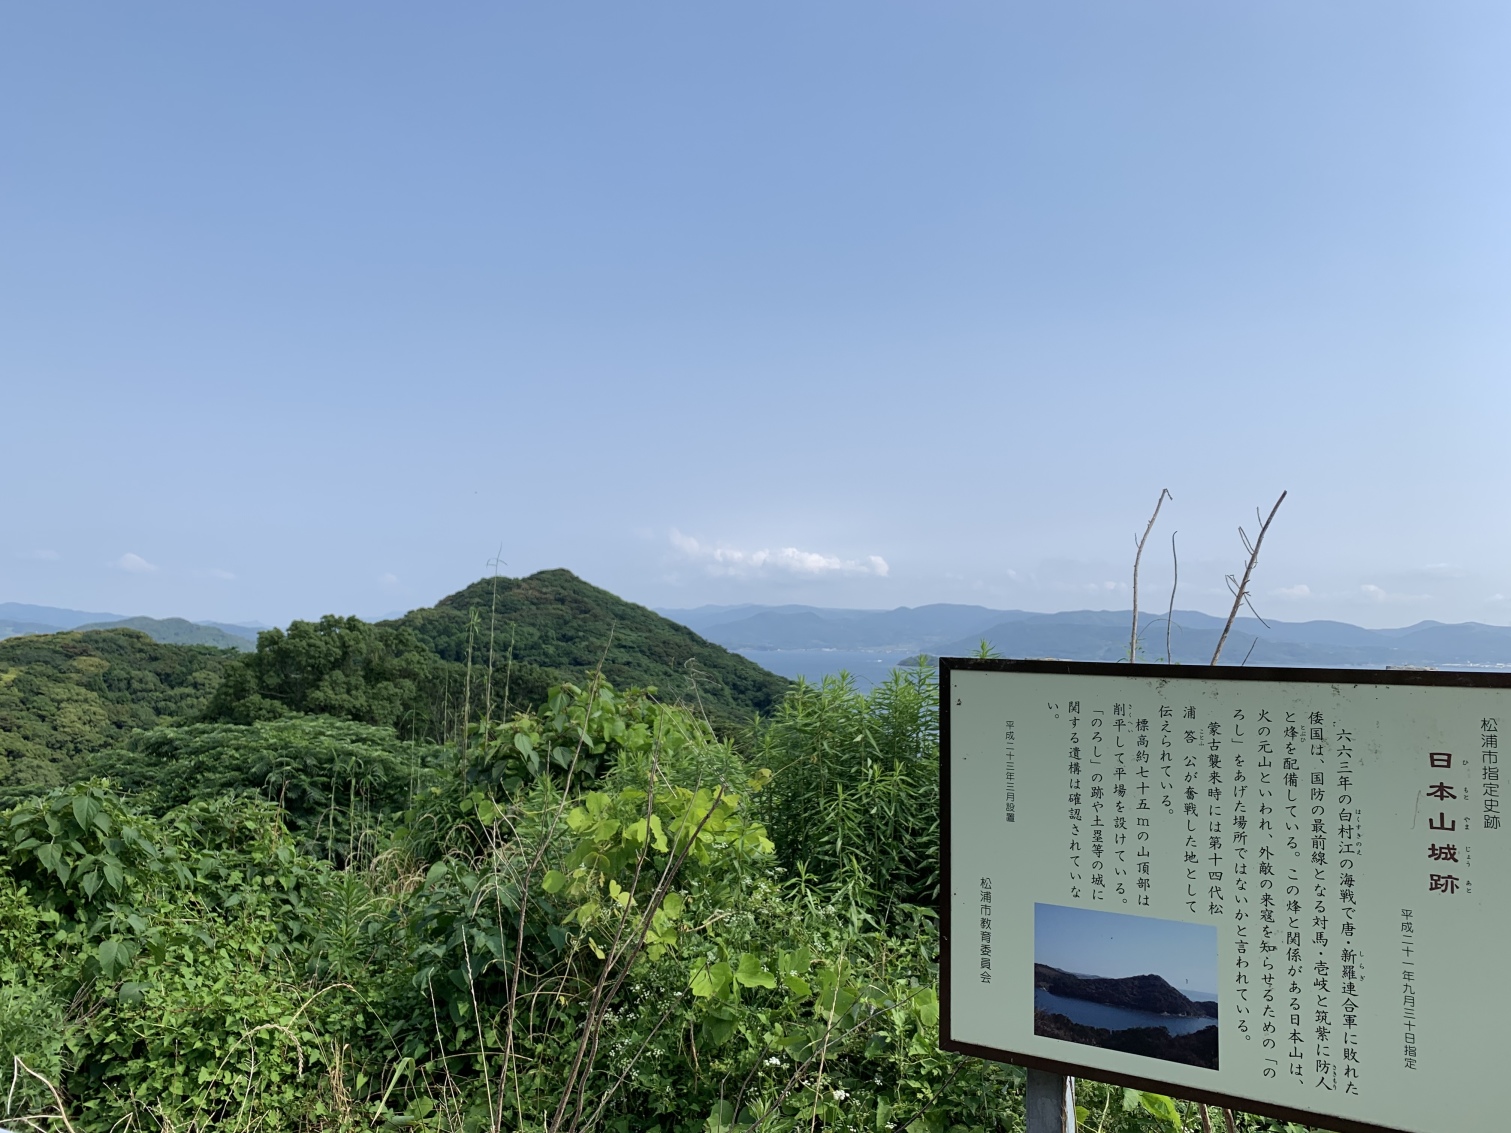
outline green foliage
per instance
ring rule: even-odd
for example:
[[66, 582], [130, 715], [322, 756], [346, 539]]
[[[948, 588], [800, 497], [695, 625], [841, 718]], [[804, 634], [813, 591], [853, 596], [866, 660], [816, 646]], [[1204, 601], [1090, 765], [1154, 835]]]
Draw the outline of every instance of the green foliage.
[[133, 813], [101, 784], [89, 783], [56, 790], [45, 796], [28, 800], [10, 812], [0, 832], [0, 847], [11, 878], [20, 883], [59, 931], [88, 944], [109, 940], [108, 948], [85, 966], [91, 975], [102, 969], [106, 977], [114, 975], [148, 932], [138, 912], [151, 905], [154, 893], [166, 884], [187, 882], [189, 874], [183, 860], [155, 822]]
[[824, 889], [848, 883], [859, 887], [868, 905], [886, 913], [895, 904], [932, 904], [938, 892], [938, 722], [936, 670], [921, 664], [897, 671], [866, 695], [847, 677], [827, 678], [819, 685], [799, 684], [757, 738], [759, 760], [777, 773], [765, 800], [763, 811], [785, 866]]
[[519, 713], [506, 723], [473, 725], [464, 770], [465, 781], [493, 792], [513, 792], [521, 785], [547, 775], [581, 784], [594, 779], [611, 767], [631, 776], [647, 776], [653, 757], [660, 773], [716, 774], [723, 764], [701, 765], [697, 754], [724, 750], [716, 743], [713, 731], [693, 714], [657, 702], [654, 689], [631, 689], [619, 694], [608, 681], [599, 679], [584, 688], [567, 683], [549, 689], [540, 710]]
[[[635, 929], [651, 960], [658, 959], [678, 943], [678, 921], [688, 911], [683, 895], [668, 888], [671, 880], [691, 884], [766, 857], [774, 848], [761, 825], [750, 819], [740, 796], [724, 786], [691, 788], [651, 782], [649, 789], [625, 788], [613, 793], [588, 791], [566, 815], [566, 826], [577, 839], [558, 869], [548, 870], [540, 886], [563, 906], [564, 922], [579, 929], [578, 936], [601, 961], [621, 936], [627, 916], [641, 922]], [[758, 791], [768, 776], [760, 775], [749, 780], [749, 789]]]
[[[937, 887], [937, 691], [933, 671], [921, 664], [865, 695], [843, 680], [794, 687], [771, 719], [732, 743], [696, 712], [596, 677], [549, 687], [535, 709], [476, 721], [449, 752], [401, 741], [393, 728], [289, 709], [270, 719], [151, 727], [82, 761], [92, 778], [21, 800], [0, 815], [0, 1057], [27, 1068], [0, 1102], [6, 1127], [61, 1127], [60, 1110], [79, 1133], [113, 1130], [528, 1130], [540, 1133], [800, 1133], [1020, 1133], [1022, 1074], [1013, 1068], [938, 1051], [937, 934], [929, 904]], [[276, 676], [307, 708], [384, 704], [387, 661], [352, 660], [351, 645], [389, 641], [346, 623], [272, 639], [269, 657], [336, 658]], [[1100, 1133], [1184, 1133], [1197, 1127], [1196, 1107], [1156, 1095], [1081, 1083], [1082, 1128]], [[1281, 1127], [1241, 1117], [1245, 1133]]]
[[[45, 968], [45, 954], [40, 944], [45, 935], [45, 914], [30, 901], [27, 892], [11, 878], [0, 873], [0, 1066], [14, 1068], [18, 1059], [53, 1082], [60, 1079], [67, 1065], [65, 1018], [67, 1005], [40, 974]], [[43, 1084], [27, 1074], [16, 1079], [20, 1106], [34, 1111], [43, 1108], [53, 1100]]]
[[122, 743], [133, 730], [196, 716], [208, 702], [233, 654], [208, 647], [159, 644], [134, 629], [112, 629], [10, 638], [0, 642], [0, 801], [63, 785], [75, 777], [80, 757]]
[[231, 793], [253, 793], [278, 803], [287, 827], [299, 836], [303, 851], [344, 860], [359, 842], [408, 808], [414, 792], [431, 784], [444, 757], [439, 749], [400, 741], [392, 730], [319, 716], [292, 715], [248, 725], [206, 724], [156, 729], [134, 735], [125, 748], [106, 751], [83, 761], [86, 773], [107, 778], [120, 790], [131, 795], [135, 806], [158, 816], [190, 802]]
[[433, 667], [431, 655], [412, 633], [389, 626], [375, 626], [354, 617], [324, 616], [319, 622], [293, 621], [287, 631], [276, 629], [260, 632], [255, 653], [232, 664], [204, 715], [205, 720], [245, 724], [276, 718], [290, 712], [313, 712], [372, 725], [394, 727], [421, 709], [422, 693], [428, 688]]
[[551, 685], [587, 683], [587, 675], [601, 667], [603, 677], [621, 687], [658, 687], [724, 726], [742, 723], [777, 706], [788, 682], [678, 625], [557, 569], [521, 579], [485, 579], [427, 609], [414, 610], [397, 621], [374, 624], [333, 616], [260, 633], [255, 653], [231, 665], [203, 717], [207, 721], [250, 724], [291, 713], [317, 713], [394, 729], [406, 737], [451, 741], [466, 727], [506, 717], [544, 701]]
[[[567, 570], [541, 571], [525, 578], [483, 579], [427, 608], [412, 611], [396, 623], [415, 632], [442, 660], [464, 665], [470, 656], [480, 666], [491, 651], [495, 659], [494, 698], [500, 701], [505, 656], [512, 657], [515, 670], [510, 679], [518, 687], [521, 663], [547, 671], [551, 684], [567, 682], [585, 685], [589, 674], [597, 671], [619, 688], [656, 686], [671, 700], [693, 705], [717, 722], [744, 723], [757, 713], [768, 714], [779, 705], [789, 682], [651, 611], [584, 582]], [[511, 697], [514, 705], [538, 703], [539, 695], [523, 700], [517, 693]]]

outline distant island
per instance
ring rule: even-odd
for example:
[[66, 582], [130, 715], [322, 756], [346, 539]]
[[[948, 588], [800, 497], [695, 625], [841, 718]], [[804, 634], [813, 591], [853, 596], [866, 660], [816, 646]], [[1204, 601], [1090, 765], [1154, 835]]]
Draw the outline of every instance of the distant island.
[[1218, 1017], [1218, 1003], [1211, 1001], [1197, 1001], [1190, 999], [1158, 975], [1151, 974], [1120, 978], [1082, 977], [1048, 965], [1036, 963], [1034, 967], [1035, 987], [1059, 996], [1153, 1014], [1188, 1017]]
[[1154, 1016], [1212, 1019], [1212, 1024], [1189, 1033], [1174, 1035], [1164, 1026], [1127, 1027], [1114, 1030], [1075, 1021], [1064, 1014], [1036, 1007], [1034, 1014], [1035, 1035], [1214, 1069], [1218, 1063], [1218, 1003], [1190, 999], [1157, 974], [1118, 978], [1080, 976], [1049, 965], [1036, 963], [1034, 967], [1035, 988], [1064, 999], [1073, 999]]

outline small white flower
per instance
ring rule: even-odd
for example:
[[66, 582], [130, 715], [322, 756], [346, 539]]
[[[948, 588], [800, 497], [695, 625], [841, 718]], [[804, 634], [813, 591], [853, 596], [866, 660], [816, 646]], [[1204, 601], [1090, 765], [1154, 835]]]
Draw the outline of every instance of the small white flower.
[[836, 1088], [832, 1090], [832, 1097], [837, 1101], [843, 1101], [849, 1096], [847, 1091], [841, 1088]]
[[770, 1066], [779, 1067], [783, 1065], [782, 1059], [774, 1056], [767, 1058], [764, 1062], [765, 1065]]

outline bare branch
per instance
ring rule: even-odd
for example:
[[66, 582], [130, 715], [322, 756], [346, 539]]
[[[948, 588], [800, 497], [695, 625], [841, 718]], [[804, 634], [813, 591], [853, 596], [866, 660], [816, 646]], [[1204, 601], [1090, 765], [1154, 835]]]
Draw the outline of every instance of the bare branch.
[[1172, 532], [1171, 542], [1172, 550], [1173, 577], [1172, 586], [1166, 622], [1166, 664], [1172, 663], [1171, 637], [1173, 618], [1173, 608], [1178, 585], [1178, 557], [1176, 551], [1176, 536], [1179, 532]]
[[1132, 625], [1128, 658], [1130, 664], [1136, 660], [1138, 629], [1138, 580], [1140, 563], [1145, 543], [1157, 519], [1160, 509], [1165, 498], [1173, 498], [1166, 488], [1162, 488], [1153, 512], [1142, 537], [1138, 540], [1132, 580]]
[[[1210, 663], [1216, 666], [1223, 647], [1240, 610], [1254, 569], [1258, 562], [1259, 552], [1268, 529], [1288, 493], [1283, 490], [1259, 531], [1258, 537], [1254, 540], [1242, 581], [1238, 585], [1233, 606], [1221, 634]], [[1243, 535], [1245, 546], [1249, 546], [1247, 536]]]
[[1244, 600], [1250, 611], [1259, 622], [1267, 629], [1270, 627], [1263, 617], [1257, 613], [1257, 610], [1252, 603], [1251, 596], [1246, 594]]

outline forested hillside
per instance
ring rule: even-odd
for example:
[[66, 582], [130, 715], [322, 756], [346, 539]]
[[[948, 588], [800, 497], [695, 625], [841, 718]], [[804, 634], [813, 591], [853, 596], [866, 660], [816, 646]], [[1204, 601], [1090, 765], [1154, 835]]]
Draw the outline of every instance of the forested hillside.
[[614, 687], [600, 676], [555, 689], [532, 711], [479, 722], [466, 749], [406, 743], [392, 729], [288, 710], [273, 720], [149, 728], [80, 765], [87, 779], [15, 805], [0, 824], [0, 1057], [26, 1066], [0, 1116], [37, 1127], [65, 1112], [77, 1131], [190, 1129], [679, 1130], [732, 1129], [765, 1112], [772, 1128], [871, 1127], [879, 1112], [923, 1129], [994, 1126], [1013, 1072], [983, 1063], [961, 1069], [935, 1049], [934, 930], [925, 908], [937, 887], [933, 672], [924, 668], [865, 699], [842, 685], [793, 691], [762, 728], [722, 741], [695, 712]]
[[150, 728], [163, 721], [194, 718], [206, 708], [233, 653], [209, 647], [165, 645], [129, 628], [0, 639], [0, 799], [69, 782], [81, 757], [121, 743], [136, 729]]
[[552, 685], [585, 682], [601, 660], [604, 677], [621, 687], [655, 687], [662, 700], [689, 704], [723, 730], [742, 726], [777, 707], [789, 683], [678, 625], [557, 569], [521, 579], [486, 579], [402, 619], [375, 624], [336, 615], [261, 632], [254, 652], [238, 657], [231, 648], [248, 644], [222, 631], [172, 619], [152, 620], [161, 636], [212, 637], [227, 650], [165, 643], [121, 627], [0, 640], [0, 797], [13, 797], [67, 782], [79, 755], [118, 744], [130, 730], [165, 722], [251, 724], [305, 712], [393, 730], [408, 740], [435, 743], [457, 742], [466, 722], [504, 718], [542, 703]]
[[665, 696], [697, 704], [712, 717], [746, 722], [755, 713], [769, 714], [783, 697], [789, 682], [658, 614], [587, 583], [565, 570], [556, 568], [521, 578], [483, 579], [427, 608], [413, 611], [393, 624], [412, 630], [439, 658], [456, 663], [464, 662], [470, 649], [475, 660], [491, 651], [500, 658], [512, 647], [513, 657], [577, 682], [601, 664], [604, 675], [617, 686], [655, 686]]
[[[915, 665], [863, 695], [845, 680], [788, 686], [763, 717], [717, 729], [700, 708], [708, 678], [658, 697], [578, 666], [584, 650], [612, 653], [617, 670], [672, 681], [687, 658], [716, 667], [719, 657], [560, 571], [499, 589], [477, 587], [392, 624], [331, 617], [262, 633], [254, 655], [156, 643], [125, 629], [0, 642], [0, 709], [11, 773], [32, 778], [0, 805], [0, 1068], [0, 1127], [81, 1132], [412, 1130], [452, 1133], [1022, 1133], [1021, 1072], [938, 1051], [938, 691], [934, 669]], [[1080, 1097], [1104, 1133], [1194, 1129], [1194, 1106], [1083, 1082]], [[726, 662], [723, 687], [754, 698], [771, 686]], [[498, 643], [499, 624], [512, 628], [516, 661]], [[1240, 1117], [1245, 1131], [1275, 1127]]]

